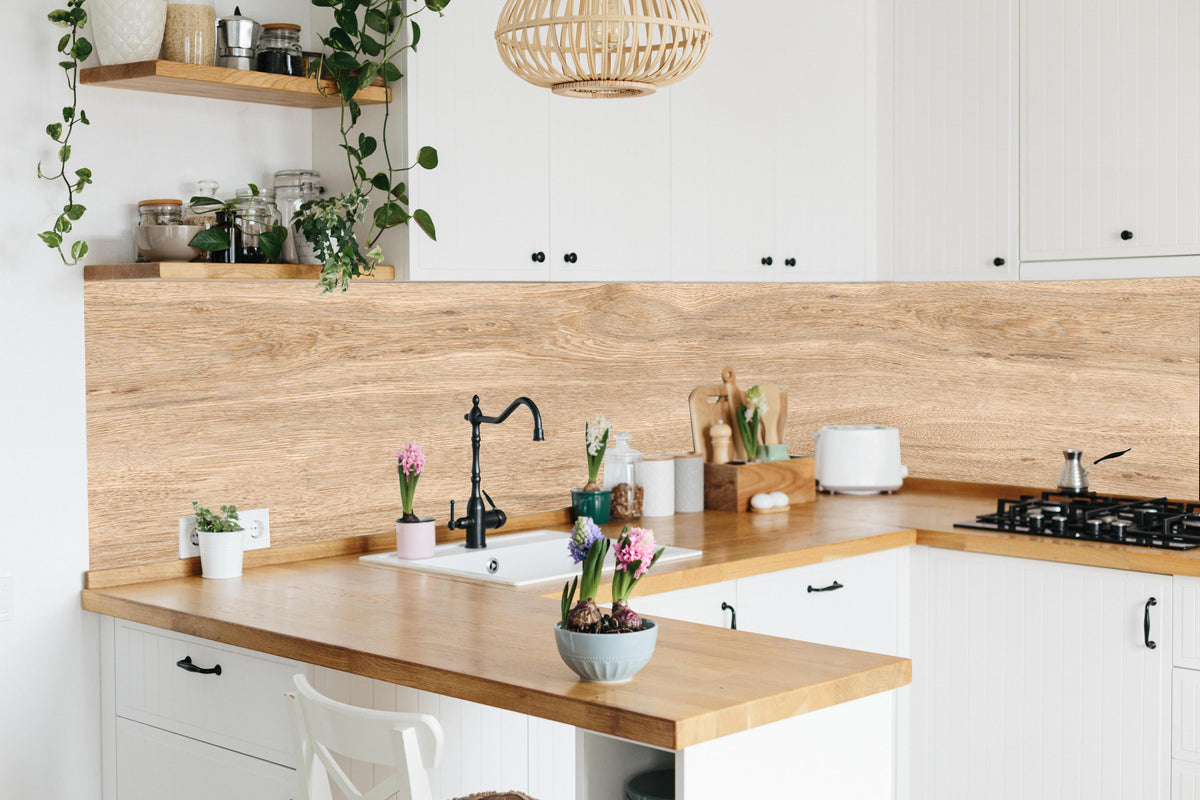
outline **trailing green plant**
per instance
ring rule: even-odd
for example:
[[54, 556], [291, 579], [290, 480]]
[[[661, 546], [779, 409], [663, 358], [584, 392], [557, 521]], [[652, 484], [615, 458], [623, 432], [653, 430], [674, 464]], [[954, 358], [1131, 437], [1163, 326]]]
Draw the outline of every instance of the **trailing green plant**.
[[87, 21], [87, 14], [83, 7], [85, 0], [68, 0], [67, 8], [54, 10], [48, 14], [49, 21], [59, 27], [69, 29], [58, 41], [57, 52], [66, 57], [58, 64], [64, 70], [68, 87], [71, 93], [71, 104], [62, 108], [62, 122], [56, 121], [46, 127], [46, 134], [57, 143], [58, 172], [44, 173], [40, 161], [37, 168], [38, 177], [53, 182], [61, 182], [66, 190], [67, 200], [51, 229], [38, 234], [39, 238], [50, 248], [57, 251], [64, 264], [74, 267], [89, 252], [87, 241], [77, 240], [66, 249], [66, 235], [72, 231], [74, 223], [80, 220], [86, 211], [85, 206], [76, 202], [76, 198], [92, 180], [92, 171], [87, 168], [78, 168], [68, 176], [69, 163], [72, 152], [71, 138], [77, 125], [90, 125], [87, 115], [78, 105], [78, 83], [80, 63], [89, 57], [93, 49], [91, 43], [79, 34]]
[[[240, 197], [225, 201], [206, 196], [193, 196], [189, 202], [189, 207], [194, 214], [203, 215], [217, 214], [225, 217], [227, 224], [211, 227], [197, 233], [188, 244], [193, 247], [210, 252], [227, 251], [233, 244], [233, 231], [237, 230], [244, 236], [254, 236], [267, 263], [278, 263], [287, 235], [287, 228], [281, 225], [275, 225], [268, 231], [251, 234], [237, 222], [241, 208], [249, 203], [249, 199]], [[262, 191], [252, 182], [249, 186], [252, 197], [258, 197]]]
[[197, 501], [192, 501], [197, 531], [202, 532], [237, 532], [243, 530], [238, 520], [238, 514], [236, 506], [230, 505], [221, 505], [219, 514], [199, 505]]
[[[386, 88], [404, 78], [395, 61], [405, 50], [416, 51], [422, 33], [415, 17], [425, 10], [440, 14], [451, 0], [419, 0], [407, 6], [400, 0], [311, 0], [314, 7], [333, 9], [335, 23], [322, 39], [324, 55], [311, 66], [314, 75], [331, 78], [341, 103], [340, 133], [352, 187], [343, 194], [305, 203], [291, 223], [304, 235], [323, 265], [319, 284], [323, 291], [346, 290], [352, 278], [370, 274], [383, 257], [378, 241], [386, 230], [413, 222], [430, 238], [436, 240], [436, 229], [429, 212], [419, 208], [411, 212], [404, 175], [413, 168], [435, 169], [439, 159], [434, 147], [421, 146], [415, 164], [394, 165], [388, 142], [390, 104], [384, 105], [382, 126], [378, 136], [355, 131], [363, 113], [354, 96], [381, 77]], [[372, 156], [382, 160], [382, 167], [373, 171], [366, 164]], [[361, 243], [357, 234], [365, 226]]]

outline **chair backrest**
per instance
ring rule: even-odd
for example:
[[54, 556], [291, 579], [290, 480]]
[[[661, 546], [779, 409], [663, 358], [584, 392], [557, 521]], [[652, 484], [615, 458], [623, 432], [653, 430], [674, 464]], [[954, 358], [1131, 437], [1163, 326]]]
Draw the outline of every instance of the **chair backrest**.
[[[301, 800], [331, 800], [330, 782], [336, 784], [349, 800], [384, 800], [394, 795], [400, 800], [432, 800], [427, 771], [440, 764], [443, 747], [443, 732], [436, 718], [426, 714], [372, 710], [337, 702], [317, 692], [302, 675], [295, 675], [295, 691], [286, 693], [292, 721], [298, 759], [298, 776], [301, 786]], [[370, 764], [394, 766], [395, 774], [366, 793], [353, 784], [335, 760], [334, 754]]]

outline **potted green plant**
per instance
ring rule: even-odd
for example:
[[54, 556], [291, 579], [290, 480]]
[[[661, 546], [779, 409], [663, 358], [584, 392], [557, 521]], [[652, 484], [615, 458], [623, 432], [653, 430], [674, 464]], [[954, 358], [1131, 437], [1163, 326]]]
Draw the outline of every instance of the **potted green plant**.
[[193, 501], [192, 503], [198, 536], [203, 578], [212, 579], [226, 579], [240, 577], [242, 572], [244, 545], [244, 532], [238, 520], [237, 507], [232, 505], [222, 505], [218, 514]]
[[397, 452], [397, 469], [402, 501], [403, 517], [396, 519], [397, 557], [409, 560], [428, 558], [434, 554], [436, 542], [435, 519], [431, 517], [419, 517], [413, 512], [415, 490], [419, 479], [425, 467], [425, 453], [421, 446], [412, 441]]
[[[583, 574], [564, 586], [561, 602], [561, 619], [555, 623], [556, 644], [563, 661], [584, 680], [599, 682], [616, 682], [628, 680], [648, 663], [653, 654], [657, 637], [657, 624], [651, 620], [640, 617], [628, 604], [628, 599], [637, 583], [660, 558], [665, 548], [655, 549], [654, 534], [650, 529], [625, 527], [614, 547], [590, 518], [582, 517], [576, 522], [568, 547], [574, 560], [583, 564]], [[596, 604], [605, 558], [612, 548], [616, 563], [612, 586], [612, 605], [610, 613], [604, 613]], [[577, 588], [579, 600], [572, 606]]]
[[753, 462], [758, 460], [758, 453], [762, 428], [762, 415], [770, 410], [758, 384], [748, 390], [746, 394], [746, 404], [738, 404], [737, 411], [735, 415], [739, 437], [748, 461]]
[[593, 421], [585, 424], [585, 442], [588, 467], [588, 482], [581, 488], [571, 490], [573, 512], [577, 519], [589, 518], [599, 525], [607, 522], [610, 514], [612, 493], [611, 489], [601, 489], [597, 483], [597, 478], [607, 447], [611, 426], [601, 415]]

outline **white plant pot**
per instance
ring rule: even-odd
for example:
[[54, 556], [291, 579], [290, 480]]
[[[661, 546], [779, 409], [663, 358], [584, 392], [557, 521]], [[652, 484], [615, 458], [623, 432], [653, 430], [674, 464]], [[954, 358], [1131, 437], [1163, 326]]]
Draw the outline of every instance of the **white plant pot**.
[[241, 577], [242, 573], [245, 531], [235, 532], [198, 532], [203, 577], [210, 579], [225, 579]]
[[87, 0], [86, 8], [92, 31], [92, 39], [98, 57], [102, 65], [120, 64], [158, 59], [161, 50], [166, 19], [167, 0]]
[[426, 517], [417, 522], [403, 522], [398, 519], [396, 523], [397, 537], [396, 541], [398, 558], [408, 560], [426, 559], [434, 555], [436, 542], [435, 519], [431, 517]]

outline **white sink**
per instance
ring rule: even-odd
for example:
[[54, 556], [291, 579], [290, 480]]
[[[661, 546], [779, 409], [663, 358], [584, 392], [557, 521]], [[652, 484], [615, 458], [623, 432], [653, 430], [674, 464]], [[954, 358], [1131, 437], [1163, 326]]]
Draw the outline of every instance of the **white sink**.
[[[400, 559], [395, 552], [359, 557], [363, 562], [443, 574], [456, 575], [499, 584], [522, 586], [555, 580], [568, 580], [582, 571], [582, 566], [574, 563], [568, 550], [569, 532], [546, 530], [488, 537], [486, 549], [468, 550], [462, 542], [437, 546], [434, 557], [418, 560]], [[671, 546], [667, 546], [658, 563], [699, 557], [703, 551]], [[611, 549], [605, 561], [604, 573], [609, 574], [615, 569], [615, 557]]]

